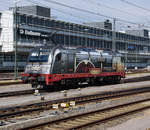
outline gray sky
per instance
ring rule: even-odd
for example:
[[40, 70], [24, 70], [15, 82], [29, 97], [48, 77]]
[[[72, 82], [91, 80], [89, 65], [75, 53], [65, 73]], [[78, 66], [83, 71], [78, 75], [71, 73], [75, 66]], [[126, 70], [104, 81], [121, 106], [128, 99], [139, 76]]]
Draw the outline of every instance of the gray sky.
[[[117, 20], [117, 23], [119, 30], [122, 30], [128, 26], [135, 28], [139, 27], [139, 25], [138, 23], [144, 24], [146, 26], [150, 26], [150, 10], [146, 10], [133, 6], [130, 4], [128, 4], [125, 2], [126, 0], [53, 0], [67, 5], [83, 9], [97, 13], [98, 13], [109, 16], [115, 18], [117, 18], [131, 22], [134, 22], [138, 24], [129, 24], [129, 23]], [[52, 9], [52, 15], [57, 17], [57, 19], [68, 21], [76, 23], [91, 22], [98, 21], [102, 21], [108, 19], [108, 18], [87, 13], [78, 11], [79, 10], [75, 10], [57, 5], [49, 2], [49, 0], [19, 0], [21, 1], [17, 4], [20, 5], [30, 5], [34, 3], [37, 3], [43, 6], [51, 7]], [[14, 6], [14, 0], [0, 0], [1, 1], [0, 10], [7, 10], [10, 6]], [[150, 1], [150, 0], [139, 0], [141, 1], [135, 0], [127, 0], [131, 2], [147, 9], [149, 9]]]

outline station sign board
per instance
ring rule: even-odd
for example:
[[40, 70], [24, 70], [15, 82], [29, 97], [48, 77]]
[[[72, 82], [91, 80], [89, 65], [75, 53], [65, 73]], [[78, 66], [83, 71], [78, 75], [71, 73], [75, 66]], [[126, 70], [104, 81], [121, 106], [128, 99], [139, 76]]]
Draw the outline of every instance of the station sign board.
[[48, 37], [48, 34], [43, 32], [34, 31], [30, 30], [20, 29], [18, 30], [19, 34], [24, 35], [36, 36], [43, 37]]

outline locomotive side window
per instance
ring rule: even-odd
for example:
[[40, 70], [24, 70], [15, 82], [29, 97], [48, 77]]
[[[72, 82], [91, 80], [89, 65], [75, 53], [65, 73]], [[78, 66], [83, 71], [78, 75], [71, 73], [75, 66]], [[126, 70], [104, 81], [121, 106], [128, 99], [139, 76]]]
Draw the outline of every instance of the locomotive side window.
[[124, 57], [121, 57], [121, 62], [124, 63], [125, 63], [125, 61]]
[[103, 63], [103, 66], [108, 67], [112, 67], [112, 58], [108, 57], [106, 57]]
[[59, 53], [55, 55], [54, 65], [53, 66], [53, 70], [52, 68], [53, 73], [57, 74], [64, 73], [65, 70], [64, 69], [63, 62], [62, 64], [63, 58], [63, 53]]
[[56, 58], [56, 62], [60, 62], [61, 60], [61, 56], [62, 56], [60, 52], [59, 54], [57, 54]]

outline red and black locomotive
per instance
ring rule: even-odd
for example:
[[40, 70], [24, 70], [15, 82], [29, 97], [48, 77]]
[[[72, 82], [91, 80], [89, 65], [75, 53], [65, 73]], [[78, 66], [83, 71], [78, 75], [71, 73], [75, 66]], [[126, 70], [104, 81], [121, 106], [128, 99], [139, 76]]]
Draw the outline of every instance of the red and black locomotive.
[[37, 86], [45, 87], [53, 85], [69, 85], [81, 83], [86, 82], [90, 84], [97, 83], [99, 83], [103, 81], [107, 81], [109, 80], [117, 82], [121, 80], [121, 78], [125, 78], [124, 61], [123, 56], [119, 53], [106, 50], [102, 50], [87, 48], [67, 48], [60, 46], [42, 46], [33, 50], [30, 55], [28, 60], [28, 64], [26, 66], [25, 72], [22, 76], [22, 80], [25, 82], [30, 82], [32, 85], [32, 87], [39, 87]]

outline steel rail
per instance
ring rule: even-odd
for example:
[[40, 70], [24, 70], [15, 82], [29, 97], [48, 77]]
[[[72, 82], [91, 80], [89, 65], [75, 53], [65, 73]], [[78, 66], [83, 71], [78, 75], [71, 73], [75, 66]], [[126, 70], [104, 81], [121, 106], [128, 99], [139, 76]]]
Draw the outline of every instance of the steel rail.
[[26, 90], [16, 91], [12, 91], [0, 93], [0, 98], [5, 97], [18, 96], [23, 95], [30, 94], [34, 93], [34, 90], [30, 89], [31, 90]]
[[79, 114], [72, 116], [67, 117], [53, 121], [49, 122], [50, 123], [45, 123], [38, 125], [30, 127], [27, 128], [30, 129], [44, 129], [46, 127], [53, 129], [64, 129], [71, 130], [84, 128], [90, 126], [91, 126], [98, 123], [107, 122], [107, 121], [115, 119], [125, 115], [131, 114], [145, 109], [149, 109], [150, 108], [150, 104], [144, 104], [146, 105], [142, 104], [150, 101], [150, 97], [149, 99], [145, 99], [143, 100], [130, 103], [125, 103], [127, 104], [120, 105], [113, 107], [105, 108], [107, 109], [96, 110], [81, 114]]
[[137, 94], [150, 92], [150, 88], [148, 87], [144, 88], [137, 88], [124, 90], [112, 91], [102, 92], [97, 94], [81, 96], [77, 97], [67, 98], [55, 100], [45, 101], [40, 101], [42, 102], [21, 105], [13, 106], [15, 107], [10, 107], [0, 108], [0, 119], [8, 118], [12, 116], [16, 116], [22, 114], [33, 112], [35, 112], [41, 110], [47, 110], [51, 109], [53, 104], [59, 104], [63, 102], [69, 103], [71, 101], [75, 101], [77, 105], [91, 102], [102, 101], [108, 99], [119, 97], [133, 95]]
[[[18, 96], [22, 95], [33, 94], [34, 93], [34, 89], [30, 90], [32, 89], [28, 90], [25, 90], [15, 91], [1, 92], [0, 94], [0, 98], [5, 97]], [[145, 76], [143, 77], [138, 77], [129, 79], [125, 79], [120, 82], [122, 83], [128, 83], [137, 82], [146, 81], [150, 80], [150, 76]], [[89, 85], [80, 85], [76, 88], [81, 87], [89, 87]], [[39, 88], [40, 92], [42, 92], [46, 90], [40, 89]], [[106, 85], [106, 84], [100, 84], [102, 85]], [[51, 91], [56, 91], [54, 90], [53, 90]], [[107, 86], [108, 85], [110, 84], [107, 84]], [[111, 84], [112, 86], [112, 83]]]

